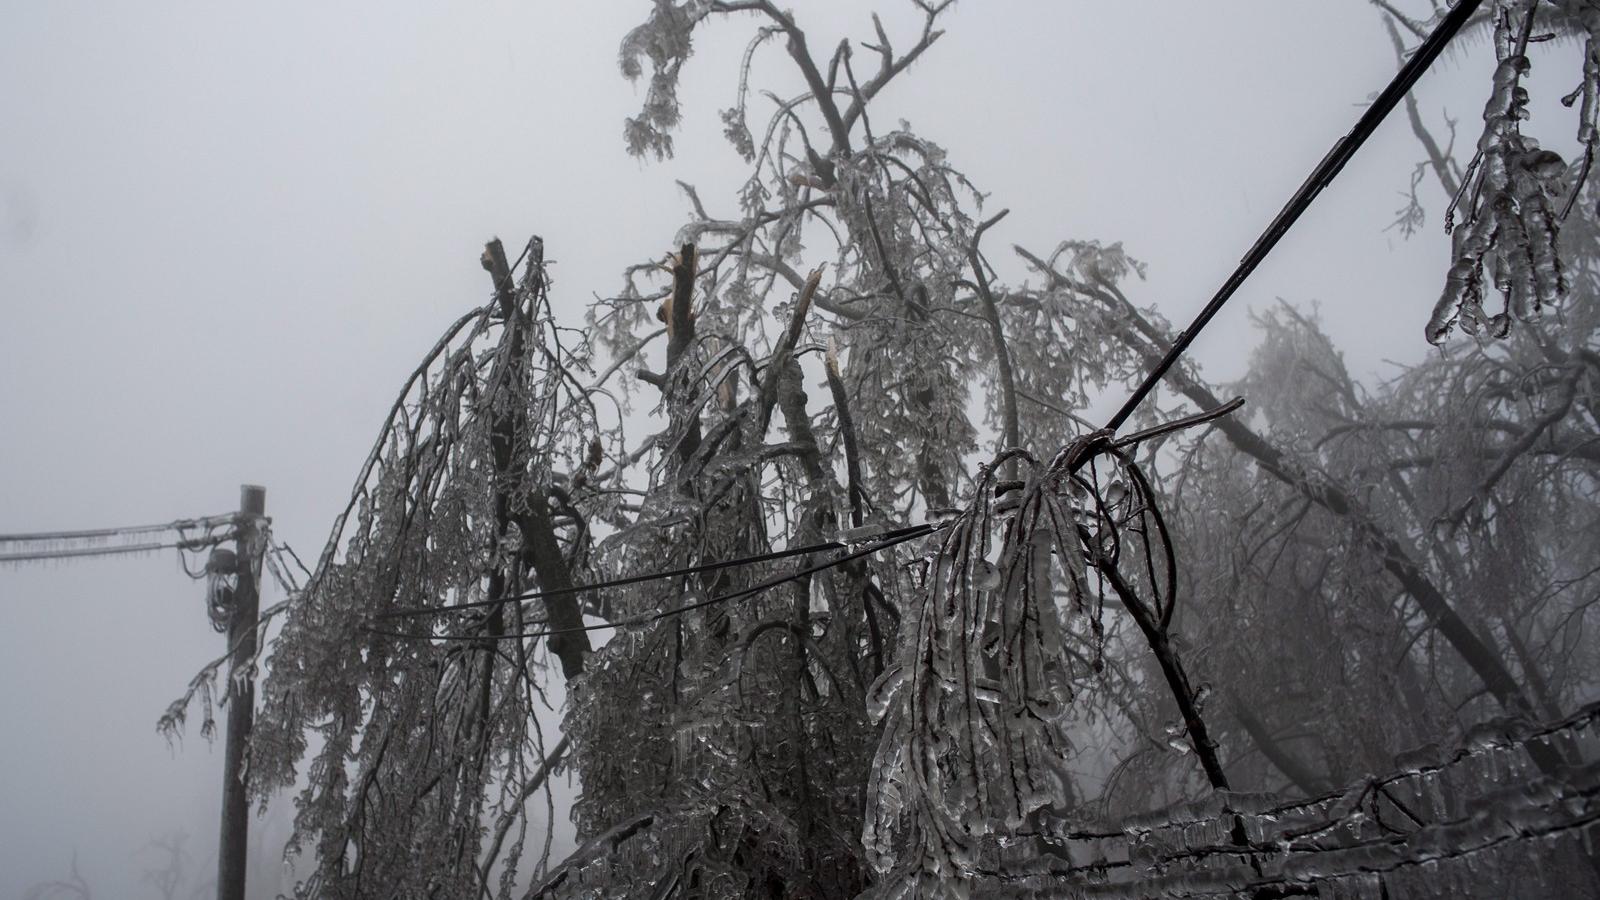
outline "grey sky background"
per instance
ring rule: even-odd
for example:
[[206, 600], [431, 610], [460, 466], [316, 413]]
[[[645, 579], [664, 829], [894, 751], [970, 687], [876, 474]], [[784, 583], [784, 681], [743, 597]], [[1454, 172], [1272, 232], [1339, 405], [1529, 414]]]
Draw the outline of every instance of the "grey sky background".
[[[720, 135], [749, 24], [723, 23], [703, 32], [682, 84], [686, 117], [676, 161], [643, 164], [625, 155], [620, 128], [644, 94], [617, 74], [615, 47], [647, 3], [129, 4], [11, 0], [0, 16], [0, 533], [155, 522], [233, 510], [240, 482], [264, 483], [276, 534], [312, 561], [397, 388], [445, 324], [488, 295], [477, 253], [494, 234], [513, 247], [538, 232], [554, 262], [556, 307], [577, 321], [590, 297], [617, 289], [622, 266], [668, 251], [687, 208], [673, 179], [694, 182], [713, 213], [732, 214], [745, 169]], [[1012, 214], [985, 239], [990, 255], [1020, 278], [1006, 248], [1016, 242], [1046, 252], [1064, 238], [1120, 240], [1151, 272], [1130, 294], [1180, 321], [1195, 312], [1397, 63], [1375, 8], [1353, 0], [1055, 3], [968, 0], [947, 16], [947, 36], [873, 108], [879, 130], [903, 117]], [[212, 877], [222, 752], [196, 733], [170, 749], [153, 724], [196, 669], [222, 652], [200, 596], [170, 555], [0, 570], [0, 899], [66, 873], [72, 854], [101, 897], [157, 896], [136, 877], [158, 858], [141, 849], [153, 836], [183, 830], [202, 881]], [[1445, 200], [1425, 181], [1428, 226], [1409, 242], [1387, 231], [1420, 150], [1397, 114], [1323, 197], [1195, 349], [1211, 376], [1237, 376], [1254, 342], [1245, 313], [1281, 297], [1320, 308], [1356, 374], [1371, 378], [1426, 351], [1420, 331], [1440, 285], [1449, 246], [1439, 226]], [[1492, 59], [1481, 41], [1443, 60], [1419, 87], [1422, 109], [1444, 138], [1442, 111], [1460, 120], [1459, 147], [1476, 142]], [[1574, 120], [1551, 99], [1577, 82], [1577, 48], [1556, 46], [1535, 58], [1533, 134], [1569, 156]], [[872, 35], [865, 2], [795, 3], [814, 49]], [[256, 827], [258, 873], [272, 874], [286, 831], [283, 809]], [[765, 48], [754, 80], [787, 95], [796, 84], [777, 43]], [[909, 3], [881, 2], [890, 29], [909, 45], [917, 24]]]

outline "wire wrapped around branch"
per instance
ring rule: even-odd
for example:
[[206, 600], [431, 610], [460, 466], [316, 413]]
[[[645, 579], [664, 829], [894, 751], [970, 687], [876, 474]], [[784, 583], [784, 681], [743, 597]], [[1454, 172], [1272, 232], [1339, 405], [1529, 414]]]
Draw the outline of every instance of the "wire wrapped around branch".
[[[952, 523], [934, 553], [925, 562], [921, 602], [905, 616], [896, 659], [868, 695], [869, 710], [884, 726], [874, 766], [863, 843], [884, 881], [885, 897], [943, 896], [948, 885], [982, 872], [981, 848], [987, 835], [1016, 835], [1037, 810], [1063, 807], [1069, 800], [1061, 772], [1069, 751], [1068, 716], [1075, 692], [1072, 661], [1101, 659], [1106, 594], [1114, 594], [1139, 625], [1164, 672], [1213, 785], [1221, 776], [1193, 695], [1167, 635], [1177, 601], [1176, 563], [1171, 540], [1151, 482], [1105, 430], [1077, 438], [1043, 466], [1023, 450], [1006, 451], [980, 472], [973, 498]], [[1001, 482], [997, 473], [1015, 467], [1027, 471], [1024, 482]]]

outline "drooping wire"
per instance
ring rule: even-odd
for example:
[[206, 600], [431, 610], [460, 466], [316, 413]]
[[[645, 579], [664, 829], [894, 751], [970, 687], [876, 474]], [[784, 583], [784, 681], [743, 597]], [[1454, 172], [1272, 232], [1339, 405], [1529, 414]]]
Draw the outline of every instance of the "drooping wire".
[[[526, 639], [616, 628], [639, 627], [706, 607], [741, 600], [780, 585], [800, 579], [888, 548], [950, 527], [949, 521], [899, 530], [896, 534], [834, 559], [811, 565], [790, 573], [777, 576], [746, 588], [687, 604], [671, 609], [601, 624], [523, 632], [501, 635], [418, 634], [367, 627], [362, 628], [366, 633], [402, 639], [456, 642], [479, 642]], [[590, 585], [580, 590], [596, 589], [600, 585]], [[834, 543], [835, 548], [846, 546]], [[658, 579], [667, 575], [654, 575]], [[503, 602], [508, 602], [513, 598], [505, 598]], [[462, 607], [449, 607], [454, 610]]]
[[109, 546], [90, 546], [73, 548], [42, 550], [27, 552], [0, 553], [0, 564], [7, 564], [59, 560], [88, 557], [149, 553], [170, 549], [195, 550], [201, 549], [228, 538], [224, 537], [206, 538], [165, 542], [150, 542]]
[[[401, 639], [473, 642], [477, 641], [523, 639], [642, 625], [712, 605], [739, 600], [778, 585], [820, 572], [881, 550], [948, 528], [952, 522], [946, 521], [889, 530], [872, 536], [871, 545], [846, 555], [773, 578], [752, 587], [658, 613], [597, 625], [523, 632], [499, 636], [422, 634], [365, 626], [365, 633]], [[755, 564], [796, 556], [847, 548], [862, 541], [831, 541], [751, 556], [553, 590], [533, 592], [442, 607], [410, 607], [377, 614], [374, 619], [395, 619], [450, 614], [511, 603], [636, 584]], [[1114, 442], [1106, 429], [1086, 439], [1095, 452], [1081, 452], [1068, 467], [1073, 473], [1099, 451], [1127, 446], [1183, 428], [1206, 422], [1236, 410], [1244, 402], [1239, 397], [1223, 406], [1173, 422], [1159, 425]]]
[[[862, 541], [839, 541], [835, 540], [806, 546], [787, 548], [756, 555], [643, 574], [589, 584], [469, 602], [443, 607], [408, 607], [376, 614], [377, 619], [391, 619], [448, 614], [479, 608], [625, 586], [657, 580], [686, 576], [763, 563], [796, 556], [847, 548]], [[929, 523], [888, 530], [871, 536], [866, 540], [889, 541], [880, 546], [889, 546], [929, 534], [943, 526]]]
[[90, 541], [104, 540], [128, 536], [198, 528], [208, 528], [231, 523], [235, 517], [231, 514], [209, 516], [143, 525], [100, 528], [95, 529], [6, 534], [0, 534], [0, 545], [18, 543]]
[[[119, 555], [146, 554], [169, 549], [196, 550], [214, 545], [219, 539], [213, 538], [213, 531], [233, 523], [233, 515], [216, 515], [151, 524], [59, 531], [0, 534], [0, 564], [16, 564]], [[176, 532], [179, 540], [167, 541], [153, 538], [167, 532]], [[189, 531], [202, 528], [204, 536], [192, 537]]]

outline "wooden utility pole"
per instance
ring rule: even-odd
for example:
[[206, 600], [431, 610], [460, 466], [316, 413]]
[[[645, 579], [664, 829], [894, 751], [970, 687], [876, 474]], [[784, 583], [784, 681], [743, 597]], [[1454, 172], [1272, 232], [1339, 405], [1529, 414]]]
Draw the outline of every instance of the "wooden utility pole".
[[236, 522], [236, 582], [227, 637], [230, 656], [227, 696], [228, 713], [226, 730], [217, 894], [218, 900], [245, 900], [249, 805], [244, 759], [253, 724], [254, 679], [241, 674], [241, 668], [250, 665], [258, 649], [257, 622], [259, 616], [258, 547], [265, 513], [265, 487], [242, 484], [240, 506]]

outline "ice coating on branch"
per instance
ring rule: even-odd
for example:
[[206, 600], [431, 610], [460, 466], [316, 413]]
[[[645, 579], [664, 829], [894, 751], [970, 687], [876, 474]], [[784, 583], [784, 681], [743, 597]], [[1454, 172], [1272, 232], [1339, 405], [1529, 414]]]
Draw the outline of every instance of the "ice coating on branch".
[[[471, 663], [429, 638], [466, 628], [520, 630], [536, 628], [519, 604], [494, 614], [433, 615], [387, 621], [376, 630], [373, 616], [406, 605], [439, 610], [487, 597], [523, 551], [529, 534], [515, 519], [534, 505], [497, 499], [545, 496], [554, 466], [576, 470], [594, 424], [553, 372], [587, 367], [586, 352], [568, 347], [551, 314], [538, 243], [529, 242], [529, 261], [509, 299], [514, 315], [504, 317], [498, 298], [450, 326], [410, 378], [356, 480], [347, 513], [337, 518], [323, 554], [272, 646], [250, 744], [250, 781], [253, 795], [298, 785], [291, 854], [307, 851], [307, 881], [294, 889], [295, 897], [369, 896], [365, 887], [380, 884], [393, 896], [479, 897], [474, 878], [441, 883], [441, 871], [472, 871], [483, 830], [514, 822], [491, 808], [502, 792], [515, 794], [524, 782], [523, 752], [546, 749], [535, 731], [535, 697], [523, 692], [511, 661], [488, 656]], [[439, 754], [433, 736], [451, 734], [461, 753]], [[520, 860], [509, 859], [501, 870], [516, 878]]]
[[625, 138], [629, 153], [637, 157], [653, 153], [659, 160], [673, 156], [671, 132], [679, 124], [680, 116], [677, 88], [679, 71], [692, 52], [692, 32], [696, 23], [705, 15], [707, 4], [694, 0], [680, 4], [667, 0], [657, 0], [646, 22], [628, 32], [619, 49], [619, 66], [624, 76], [635, 81], [645, 73], [640, 58], [647, 58], [651, 65], [651, 78], [640, 114], [625, 120]]
[[[1062, 467], [1039, 467], [1019, 491], [1007, 491], [1008, 511], [998, 515], [993, 504], [993, 470], [985, 470], [970, 505], [953, 521], [928, 566], [921, 599], [902, 622], [896, 664], [871, 687], [868, 714], [883, 721], [884, 732], [874, 764], [863, 840], [874, 867], [906, 897], [953, 897], [976, 872], [979, 849], [987, 840], [1005, 841], [1042, 809], [1062, 806], [1067, 800], [1058, 769], [1070, 751], [1065, 714], [1073, 698], [1067, 668], [1069, 635], [1056, 597], [1065, 592], [1067, 611], [1084, 608], [1086, 557], [1072, 503], [1082, 496]], [[1090, 508], [1111, 511], [1111, 497], [1101, 497]]]
[[867, 696], [867, 709], [869, 717], [875, 724], [881, 722], [890, 705], [896, 698], [906, 679], [906, 670], [903, 665], [896, 664], [885, 670], [869, 689]]
[[[1553, 201], [1567, 191], [1575, 198], [1592, 163], [1596, 145], [1595, 96], [1600, 87], [1600, 61], [1595, 60], [1595, 32], [1600, 16], [1586, 7], [1578, 17], [1590, 34], [1579, 93], [1585, 98], [1579, 115], [1578, 140], [1585, 145], [1585, 160], [1574, 183], [1569, 186], [1567, 161], [1521, 133], [1521, 122], [1528, 118], [1528, 92], [1521, 84], [1531, 65], [1526, 53], [1534, 22], [1534, 0], [1502, 0], [1494, 6], [1496, 66], [1483, 115], [1485, 127], [1477, 145], [1477, 155], [1454, 202], [1461, 203], [1466, 215], [1457, 228], [1447, 216], [1447, 230], [1455, 229], [1452, 258], [1442, 291], [1424, 330], [1429, 343], [1442, 344], [1456, 326], [1470, 336], [1485, 332], [1498, 339], [1509, 333], [1513, 321], [1533, 321], [1567, 292], [1558, 249], [1563, 212]], [[1489, 266], [1492, 287], [1505, 298], [1503, 310], [1492, 314], [1484, 309], [1484, 266]]]

